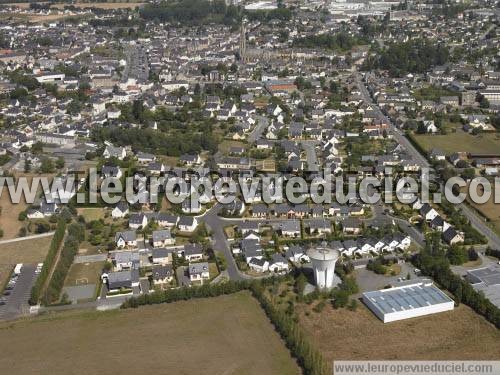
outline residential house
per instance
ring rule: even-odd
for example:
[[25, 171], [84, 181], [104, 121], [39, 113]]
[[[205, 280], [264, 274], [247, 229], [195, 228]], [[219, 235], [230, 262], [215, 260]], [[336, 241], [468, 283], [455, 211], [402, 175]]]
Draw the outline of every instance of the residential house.
[[157, 230], [153, 231], [152, 236], [153, 247], [162, 247], [170, 245], [172, 245], [175, 243], [175, 239], [172, 235], [170, 229], [165, 229], [161, 230]]
[[130, 231], [118, 232], [115, 235], [115, 241], [116, 245], [118, 248], [131, 247], [135, 247], [137, 246], [137, 242], [136, 233], [135, 231], [129, 230]]
[[209, 268], [209, 266], [207, 262], [203, 262], [201, 263], [190, 263], [188, 268], [189, 272], [189, 275], [191, 282], [202, 284], [210, 279]]

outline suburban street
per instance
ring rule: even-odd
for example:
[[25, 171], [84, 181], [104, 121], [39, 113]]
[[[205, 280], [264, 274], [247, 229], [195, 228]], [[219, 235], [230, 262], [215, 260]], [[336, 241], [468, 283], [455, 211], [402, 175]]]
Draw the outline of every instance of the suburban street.
[[267, 117], [262, 116], [258, 116], [257, 119], [257, 123], [254, 128], [249, 135], [247, 139], [249, 143], [254, 143], [259, 139], [260, 139], [263, 133], [267, 128], [269, 125], [269, 121]]
[[221, 251], [225, 257], [227, 262], [227, 271], [228, 275], [231, 280], [240, 280], [249, 278], [250, 277], [240, 272], [233, 257], [231, 250], [224, 231], [224, 226], [223, 219], [218, 216], [218, 214], [222, 207], [218, 204], [216, 204], [202, 216], [198, 217], [198, 221], [204, 222], [212, 233], [212, 245], [214, 250]]
[[312, 141], [308, 140], [310, 141], [302, 141], [301, 144], [304, 149], [305, 149], [306, 153], [307, 162], [307, 166], [306, 170], [312, 172], [318, 172], [319, 170], [319, 165], [315, 148], [318, 143], [317, 141]]
[[[368, 91], [365, 84], [361, 80], [359, 73], [357, 79], [358, 86], [366, 102], [372, 104], [377, 112], [386, 119], [391, 129], [391, 133], [396, 141], [400, 144], [404, 146], [414, 161], [422, 168], [426, 167], [427, 168], [431, 166], [426, 159], [402, 133], [399, 129], [395, 127], [391, 120], [383, 114], [379, 107], [375, 104]], [[458, 205], [458, 207], [465, 217], [466, 216], [471, 223], [473, 227], [481, 233], [487, 238], [490, 245], [495, 248], [500, 249], [500, 237], [490, 229], [484, 221], [471, 209], [464, 203]]]

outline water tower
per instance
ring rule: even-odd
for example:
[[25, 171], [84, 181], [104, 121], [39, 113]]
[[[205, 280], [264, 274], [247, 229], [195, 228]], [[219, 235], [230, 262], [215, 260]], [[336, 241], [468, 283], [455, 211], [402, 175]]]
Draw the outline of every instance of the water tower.
[[335, 287], [341, 280], [334, 274], [336, 262], [340, 256], [340, 252], [339, 251], [328, 247], [324, 241], [320, 246], [310, 248], [307, 252], [307, 254], [311, 260], [316, 284], [319, 289], [329, 289]]

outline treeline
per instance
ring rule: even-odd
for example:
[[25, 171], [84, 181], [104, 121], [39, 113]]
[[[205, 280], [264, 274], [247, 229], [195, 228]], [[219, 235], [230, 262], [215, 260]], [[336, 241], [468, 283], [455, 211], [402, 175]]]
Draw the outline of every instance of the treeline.
[[434, 66], [446, 64], [449, 59], [449, 49], [444, 45], [421, 39], [416, 39], [405, 42], [390, 44], [388, 47], [377, 53], [377, 55], [368, 57], [363, 64], [363, 70], [371, 70], [378, 69], [387, 70], [391, 76], [396, 77], [405, 75], [409, 73], [425, 73]]
[[132, 297], [128, 299], [122, 304], [121, 308], [136, 308], [142, 305], [149, 305], [165, 303], [170, 303], [178, 301], [202, 298], [213, 297], [230, 294], [249, 289], [250, 283], [246, 281], [228, 281], [228, 282], [216, 284], [205, 284], [201, 286], [186, 287], [164, 290], [155, 290], [154, 292], [147, 294], [142, 294], [137, 297]]
[[275, 20], [287, 21], [291, 20], [292, 16], [292, 11], [288, 8], [283, 7], [279, 7], [271, 10], [256, 10], [246, 11], [245, 14], [246, 18], [251, 21], [262, 21], [260, 22]]
[[318, 375], [327, 374], [327, 367], [320, 353], [311, 345], [295, 320], [284, 311], [279, 310], [268, 300], [264, 294], [265, 287], [284, 279], [286, 277], [273, 277], [265, 279], [248, 281], [230, 281], [218, 284], [206, 284], [201, 286], [185, 287], [161, 291], [155, 291], [152, 293], [129, 298], [122, 304], [121, 308], [135, 308], [142, 305], [147, 305], [163, 303], [169, 303], [178, 301], [191, 299], [213, 297], [230, 294], [245, 290], [251, 291], [252, 295], [257, 299], [275, 328], [285, 342], [285, 343], [304, 371], [304, 374]]
[[74, 258], [78, 251], [79, 245], [85, 238], [85, 227], [81, 224], [77, 223], [73, 223], [68, 226], [68, 233], [57, 264], [45, 293], [42, 299], [43, 305], [49, 305], [58, 302], [69, 269], [73, 262]]
[[328, 369], [324, 360], [320, 352], [316, 350], [307, 338], [295, 319], [284, 311], [277, 308], [264, 294], [264, 283], [252, 283], [250, 289], [253, 295], [259, 302], [271, 322], [284, 341], [287, 347], [298, 362], [305, 374], [323, 375], [328, 373]]
[[232, 5], [227, 6], [224, 0], [209, 1], [205, 0], [181, 0], [168, 3], [164, 1], [156, 4], [147, 4], [139, 10], [141, 17], [147, 20], [157, 20], [161, 22], [168, 22], [200, 25], [204, 23], [222, 23], [227, 25], [231, 25], [237, 23], [239, 19], [239, 12], [238, 8]]
[[423, 274], [432, 277], [442, 287], [446, 289], [453, 294], [457, 303], [464, 303], [470, 307], [479, 314], [483, 316], [498, 328], [500, 328], [500, 309], [493, 304], [484, 294], [475, 290], [470, 283], [460, 277], [452, 272], [445, 251], [440, 245], [439, 236], [426, 241], [426, 247], [418, 254], [413, 257], [412, 262], [421, 270]]
[[36, 305], [40, 299], [40, 295], [51, 270], [54, 264], [58, 250], [64, 237], [66, 229], [66, 222], [62, 219], [60, 219], [50, 245], [49, 250], [45, 259], [40, 273], [37, 278], [35, 283], [31, 290], [31, 295], [29, 301], [29, 305]]
[[293, 45], [300, 48], [321, 48], [334, 51], [347, 51], [357, 45], [361, 44], [362, 42], [359, 38], [352, 36], [345, 32], [338, 32], [340, 33], [332, 34], [310, 35], [302, 38], [298, 38], [294, 40]]
[[102, 127], [93, 129], [91, 136], [92, 140], [98, 142], [110, 141], [118, 146], [126, 146], [130, 145], [134, 151], [141, 151], [170, 156], [179, 156], [185, 153], [196, 153], [205, 150], [215, 153], [217, 150], [218, 139], [211, 133], [204, 133], [177, 130], [171, 132], [167, 134], [153, 129], [127, 128], [113, 127]]

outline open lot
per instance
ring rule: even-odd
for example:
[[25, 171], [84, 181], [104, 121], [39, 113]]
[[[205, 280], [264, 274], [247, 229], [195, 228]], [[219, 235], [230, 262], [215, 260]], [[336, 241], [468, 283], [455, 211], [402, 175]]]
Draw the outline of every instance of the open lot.
[[97, 220], [104, 218], [105, 212], [105, 208], [99, 207], [95, 207], [97, 208], [78, 208], [77, 210], [79, 215], [82, 215], [85, 219], [86, 222]]
[[[482, 204], [478, 204], [473, 202], [470, 198], [470, 194], [462, 188], [462, 191], [467, 193], [467, 200], [468, 204], [478, 211], [485, 217], [489, 220], [489, 225], [496, 233], [500, 235], [500, 205], [494, 202], [495, 193], [494, 184], [492, 184], [492, 190], [490, 199], [486, 203]], [[479, 187], [478, 194], [483, 194], [483, 189]]]
[[500, 137], [495, 133], [484, 133], [476, 136], [466, 133], [461, 130], [457, 130], [455, 133], [451, 133], [444, 135], [413, 135], [414, 138], [424, 150], [428, 151], [434, 148], [439, 148], [448, 155], [452, 154], [454, 152], [461, 151], [475, 153], [498, 153], [500, 149]]
[[304, 309], [311, 311], [310, 307], [301, 306], [300, 320], [302, 325], [310, 335], [328, 362], [336, 359], [341, 360], [450, 360], [459, 358], [465, 360], [497, 360], [500, 356], [500, 332], [465, 305], [461, 305], [452, 311], [384, 324], [360, 302], [356, 312], [345, 309], [334, 310], [330, 305], [320, 313], [310, 312], [309, 316], [304, 315]]
[[137, 309], [102, 312], [70, 312], [7, 324], [0, 324], [0, 345], [3, 349], [0, 359], [0, 367], [7, 373], [25, 374], [29, 373], [72, 374], [98, 373], [103, 374], [135, 374], [145, 372], [167, 374], [266, 374], [299, 374], [299, 369], [256, 301], [247, 292], [233, 295], [207, 299], [144, 307]]
[[0, 244], [0, 264], [32, 263], [36, 263], [43, 262], [48, 251], [52, 237], [52, 236], [38, 238], [19, 241], [4, 244]]

